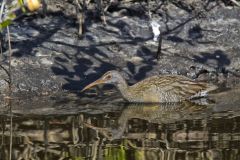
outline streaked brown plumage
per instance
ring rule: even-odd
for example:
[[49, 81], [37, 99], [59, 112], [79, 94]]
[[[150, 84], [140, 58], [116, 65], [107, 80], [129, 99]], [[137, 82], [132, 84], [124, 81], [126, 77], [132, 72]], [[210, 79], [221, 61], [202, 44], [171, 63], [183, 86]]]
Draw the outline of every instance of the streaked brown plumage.
[[113, 70], [106, 73], [100, 78], [94, 82], [85, 87], [82, 91], [87, 89], [98, 84], [104, 84], [102, 83], [112, 84], [116, 86], [122, 95], [124, 99], [130, 102], [151, 103], [156, 103], [161, 102], [159, 103], [172, 102], [180, 102], [184, 100], [189, 100], [193, 98], [203, 97], [207, 95], [208, 92], [216, 89], [217, 87], [214, 85], [203, 82], [198, 82], [190, 79], [184, 76], [176, 75], [169, 75], [155, 76], [147, 78], [129, 87], [125, 80], [118, 71]]

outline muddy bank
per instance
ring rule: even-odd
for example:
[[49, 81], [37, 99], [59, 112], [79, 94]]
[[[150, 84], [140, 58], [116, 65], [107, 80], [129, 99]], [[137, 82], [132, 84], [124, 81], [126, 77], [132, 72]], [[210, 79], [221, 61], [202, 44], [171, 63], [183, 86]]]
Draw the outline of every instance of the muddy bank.
[[[240, 59], [239, 46], [240, 36], [240, 8], [227, 6], [213, 2], [208, 4], [208, 10], [202, 12], [201, 16], [195, 17], [195, 13], [200, 13], [201, 9], [197, 8], [190, 9], [171, 3], [167, 3], [152, 13], [152, 19], [149, 19], [146, 11], [140, 2], [132, 2], [132, 3], [116, 6], [109, 9], [106, 15], [107, 25], [105, 25], [94, 16], [94, 7], [90, 7], [87, 13], [86, 20], [86, 30], [84, 36], [80, 38], [78, 36], [78, 25], [73, 15], [66, 10], [53, 8], [44, 16], [38, 14], [22, 17], [16, 21], [10, 27], [13, 52], [12, 63], [12, 77], [14, 95], [19, 95], [28, 97], [49, 95], [58, 92], [76, 92], [78, 96], [82, 95], [79, 92], [85, 85], [91, 82], [107, 71], [114, 69], [121, 71], [128, 80], [130, 84], [152, 75], [169, 73], [172, 74], [182, 74], [195, 79], [210, 81], [220, 86], [233, 87], [239, 83]], [[153, 36], [150, 25], [151, 20], [158, 22], [161, 26], [161, 32], [164, 33], [162, 47], [162, 54], [157, 62], [156, 57], [158, 42], [153, 41]], [[7, 95], [8, 85], [7, 80], [8, 76], [5, 70], [1, 68], [0, 73], [0, 89], [1, 95]], [[8, 56], [7, 49], [2, 57], [2, 66], [7, 68]]]

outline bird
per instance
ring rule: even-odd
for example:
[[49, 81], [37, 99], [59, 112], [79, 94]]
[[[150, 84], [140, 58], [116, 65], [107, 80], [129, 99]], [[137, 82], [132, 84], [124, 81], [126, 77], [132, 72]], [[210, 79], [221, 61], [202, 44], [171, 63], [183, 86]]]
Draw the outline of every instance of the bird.
[[191, 79], [187, 77], [180, 75], [172, 75], [170, 74], [154, 76], [147, 78], [133, 85], [129, 86], [126, 81], [123, 77], [117, 70], [112, 70], [107, 72], [101, 77], [95, 81], [83, 88], [81, 92], [82, 92], [90, 88], [99, 84], [111, 84], [115, 86], [119, 91], [124, 99], [129, 102], [136, 103], [160, 103], [179, 102], [208, 96], [208, 92], [218, 89], [217, 86], [209, 83], [203, 82], [198, 82]]

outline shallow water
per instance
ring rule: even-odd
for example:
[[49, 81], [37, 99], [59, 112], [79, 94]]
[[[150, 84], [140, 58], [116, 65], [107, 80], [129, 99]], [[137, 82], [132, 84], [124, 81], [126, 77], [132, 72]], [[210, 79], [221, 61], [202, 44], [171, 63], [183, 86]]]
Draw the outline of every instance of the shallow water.
[[[86, 159], [113, 160], [177, 160], [208, 159], [221, 160], [240, 160], [240, 119], [239, 98], [236, 92], [220, 93], [221, 99], [217, 103], [208, 105], [199, 105], [187, 102], [179, 104], [126, 104], [118, 102], [105, 103], [110, 100], [93, 103], [80, 101], [76, 99], [50, 99], [53, 101], [41, 100], [41, 102], [25, 101], [24, 103], [16, 102], [12, 104], [12, 112], [10, 113], [7, 107], [1, 109], [0, 122], [1, 133], [0, 140], [0, 159], [8, 159], [11, 151], [12, 153], [12, 159], [73, 159], [77, 160]], [[228, 95], [228, 101], [224, 100], [224, 95]], [[236, 96], [230, 99], [231, 93]]]

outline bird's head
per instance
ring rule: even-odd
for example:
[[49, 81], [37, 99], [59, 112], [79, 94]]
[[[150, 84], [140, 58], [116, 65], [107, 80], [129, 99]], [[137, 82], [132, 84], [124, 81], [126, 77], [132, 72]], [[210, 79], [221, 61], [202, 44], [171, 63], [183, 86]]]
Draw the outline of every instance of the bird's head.
[[106, 72], [101, 78], [100, 78], [86, 86], [81, 92], [82, 92], [96, 85], [101, 84], [110, 84], [117, 85], [119, 81], [119, 80], [123, 79], [119, 72], [114, 70]]

